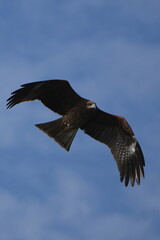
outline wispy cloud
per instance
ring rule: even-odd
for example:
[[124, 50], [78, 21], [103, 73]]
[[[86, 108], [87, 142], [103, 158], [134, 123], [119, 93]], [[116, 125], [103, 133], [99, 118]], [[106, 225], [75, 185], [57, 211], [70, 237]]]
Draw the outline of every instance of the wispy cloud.
[[[124, 212], [120, 210], [111, 212], [110, 209], [110, 204], [106, 201], [106, 207], [104, 212], [100, 213], [96, 211], [96, 196], [97, 190], [94, 189], [94, 185], [87, 184], [81, 177], [77, 176], [71, 171], [61, 170], [56, 173], [56, 181], [53, 186], [53, 190], [44, 198], [40, 198], [22, 199], [15, 195], [1, 190], [0, 195], [1, 202], [0, 211], [0, 223], [1, 235], [5, 240], [10, 239], [12, 233], [12, 239], [44, 239], [42, 238], [51, 239], [58, 236], [60, 240], [66, 240], [70, 238], [79, 239], [86, 239], [90, 238], [95, 239], [99, 238], [104, 239], [108, 238], [113, 239], [117, 238], [122, 239], [140, 239], [144, 238], [148, 240], [152, 237], [152, 239], [157, 240], [159, 236], [155, 233], [153, 233], [154, 225], [153, 216], [147, 214], [145, 211], [153, 211], [153, 209], [148, 210], [148, 205], [142, 201], [143, 196], [137, 199], [138, 192], [127, 199], [131, 202], [127, 205], [136, 213], [131, 214], [130, 210]], [[134, 202], [131, 201], [134, 196]], [[10, 229], [10, 231], [6, 231], [6, 229]]]

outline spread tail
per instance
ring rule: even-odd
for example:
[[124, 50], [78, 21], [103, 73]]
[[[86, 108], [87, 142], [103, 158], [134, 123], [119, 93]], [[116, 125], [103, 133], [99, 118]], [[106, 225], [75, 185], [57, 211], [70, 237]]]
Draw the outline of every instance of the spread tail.
[[62, 126], [62, 118], [59, 119], [45, 123], [39, 124], [34, 125], [44, 132], [49, 136], [52, 138], [68, 151], [69, 151], [70, 147], [75, 136], [78, 130], [79, 129], [63, 129]]

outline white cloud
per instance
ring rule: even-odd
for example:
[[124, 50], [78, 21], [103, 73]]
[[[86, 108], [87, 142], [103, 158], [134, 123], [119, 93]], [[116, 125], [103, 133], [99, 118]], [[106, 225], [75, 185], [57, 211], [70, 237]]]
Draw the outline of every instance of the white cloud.
[[[148, 240], [152, 237], [153, 240], [158, 240], [158, 234], [153, 232], [154, 226], [154, 219], [147, 214], [141, 215], [145, 210], [150, 211], [154, 209], [148, 209], [148, 205], [145, 204], [145, 195], [140, 196], [141, 201], [137, 200], [138, 191], [134, 191], [128, 199], [129, 203], [126, 206], [124, 212], [121, 210], [110, 211], [111, 205], [110, 207], [111, 202], [107, 202], [103, 212], [96, 211], [99, 207], [95, 201], [97, 193], [98, 193], [93, 184], [91, 185], [71, 171], [65, 170], [62, 171], [59, 169], [56, 174], [56, 182], [53, 182], [53, 191], [46, 195], [45, 190], [43, 199], [37, 198], [28, 198], [24, 199], [1, 189], [0, 194], [0, 224], [1, 238], [7, 240], [12, 239], [30, 239], [39, 240], [43, 239], [50, 240], [56, 237], [60, 240], [77, 239], [77, 240], [86, 239], [91, 239], [95, 240], [99, 238], [103, 240], [107, 238], [111, 239], [135, 239], [139, 240], [144, 239]], [[147, 196], [147, 198], [151, 190], [150, 188]], [[140, 216], [136, 213], [140, 212]], [[112, 190], [110, 189], [107, 194]], [[132, 209], [133, 213], [129, 210]], [[128, 193], [126, 195], [127, 198]]]
[[[57, 179], [56, 192], [55, 194], [51, 193], [47, 196], [45, 196], [45, 200], [35, 199], [30, 200], [22, 199], [17, 196], [7, 192], [1, 190], [0, 195], [0, 200], [1, 204], [0, 209], [0, 222], [1, 238], [6, 240], [11, 238], [14, 239], [48, 239], [52, 239], [52, 237], [58, 236], [60, 240], [65, 239], [69, 239], [69, 236], [73, 234], [68, 229], [75, 225], [75, 223], [80, 221], [79, 216], [81, 218], [85, 216], [87, 217], [91, 211], [91, 207], [86, 200], [91, 192], [91, 186], [87, 186], [82, 180], [74, 176], [72, 172], [65, 171], [57, 173]], [[65, 234], [65, 227], [63, 228], [63, 224], [67, 224], [68, 228], [67, 232]], [[58, 230], [60, 226], [63, 230]]]

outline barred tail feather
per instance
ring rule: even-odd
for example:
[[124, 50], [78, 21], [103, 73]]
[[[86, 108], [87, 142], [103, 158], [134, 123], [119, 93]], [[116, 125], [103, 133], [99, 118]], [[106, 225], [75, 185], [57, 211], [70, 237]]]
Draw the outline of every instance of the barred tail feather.
[[79, 129], [70, 129], [64, 130], [62, 127], [62, 118], [59, 119], [45, 123], [39, 124], [34, 125], [44, 132], [49, 136], [55, 140], [57, 142], [64, 148], [68, 151], [69, 151], [70, 147], [75, 136], [78, 130]]

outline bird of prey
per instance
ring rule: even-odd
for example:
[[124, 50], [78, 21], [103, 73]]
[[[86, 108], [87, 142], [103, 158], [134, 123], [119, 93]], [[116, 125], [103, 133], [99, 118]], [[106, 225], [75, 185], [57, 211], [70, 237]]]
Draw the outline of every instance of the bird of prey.
[[95, 102], [81, 97], [72, 88], [68, 81], [56, 79], [54, 80], [50, 80], [28, 83], [20, 86], [21, 88], [13, 92], [10, 98], [8, 99], [7, 108], [11, 108], [16, 104], [27, 101], [40, 100], [46, 107], [63, 116], [56, 120], [44, 123], [34, 125], [47, 134], [68, 151], [79, 128], [80, 129], [93, 138], [107, 145], [110, 149], [117, 164], [120, 175], [120, 181], [124, 181], [126, 187], [130, 181], [132, 187], [136, 181], [139, 186], [141, 177], [144, 177], [144, 169], [145, 163], [143, 153], [139, 144], [130, 126], [124, 117], [110, 114], [103, 111], [98, 108]]

